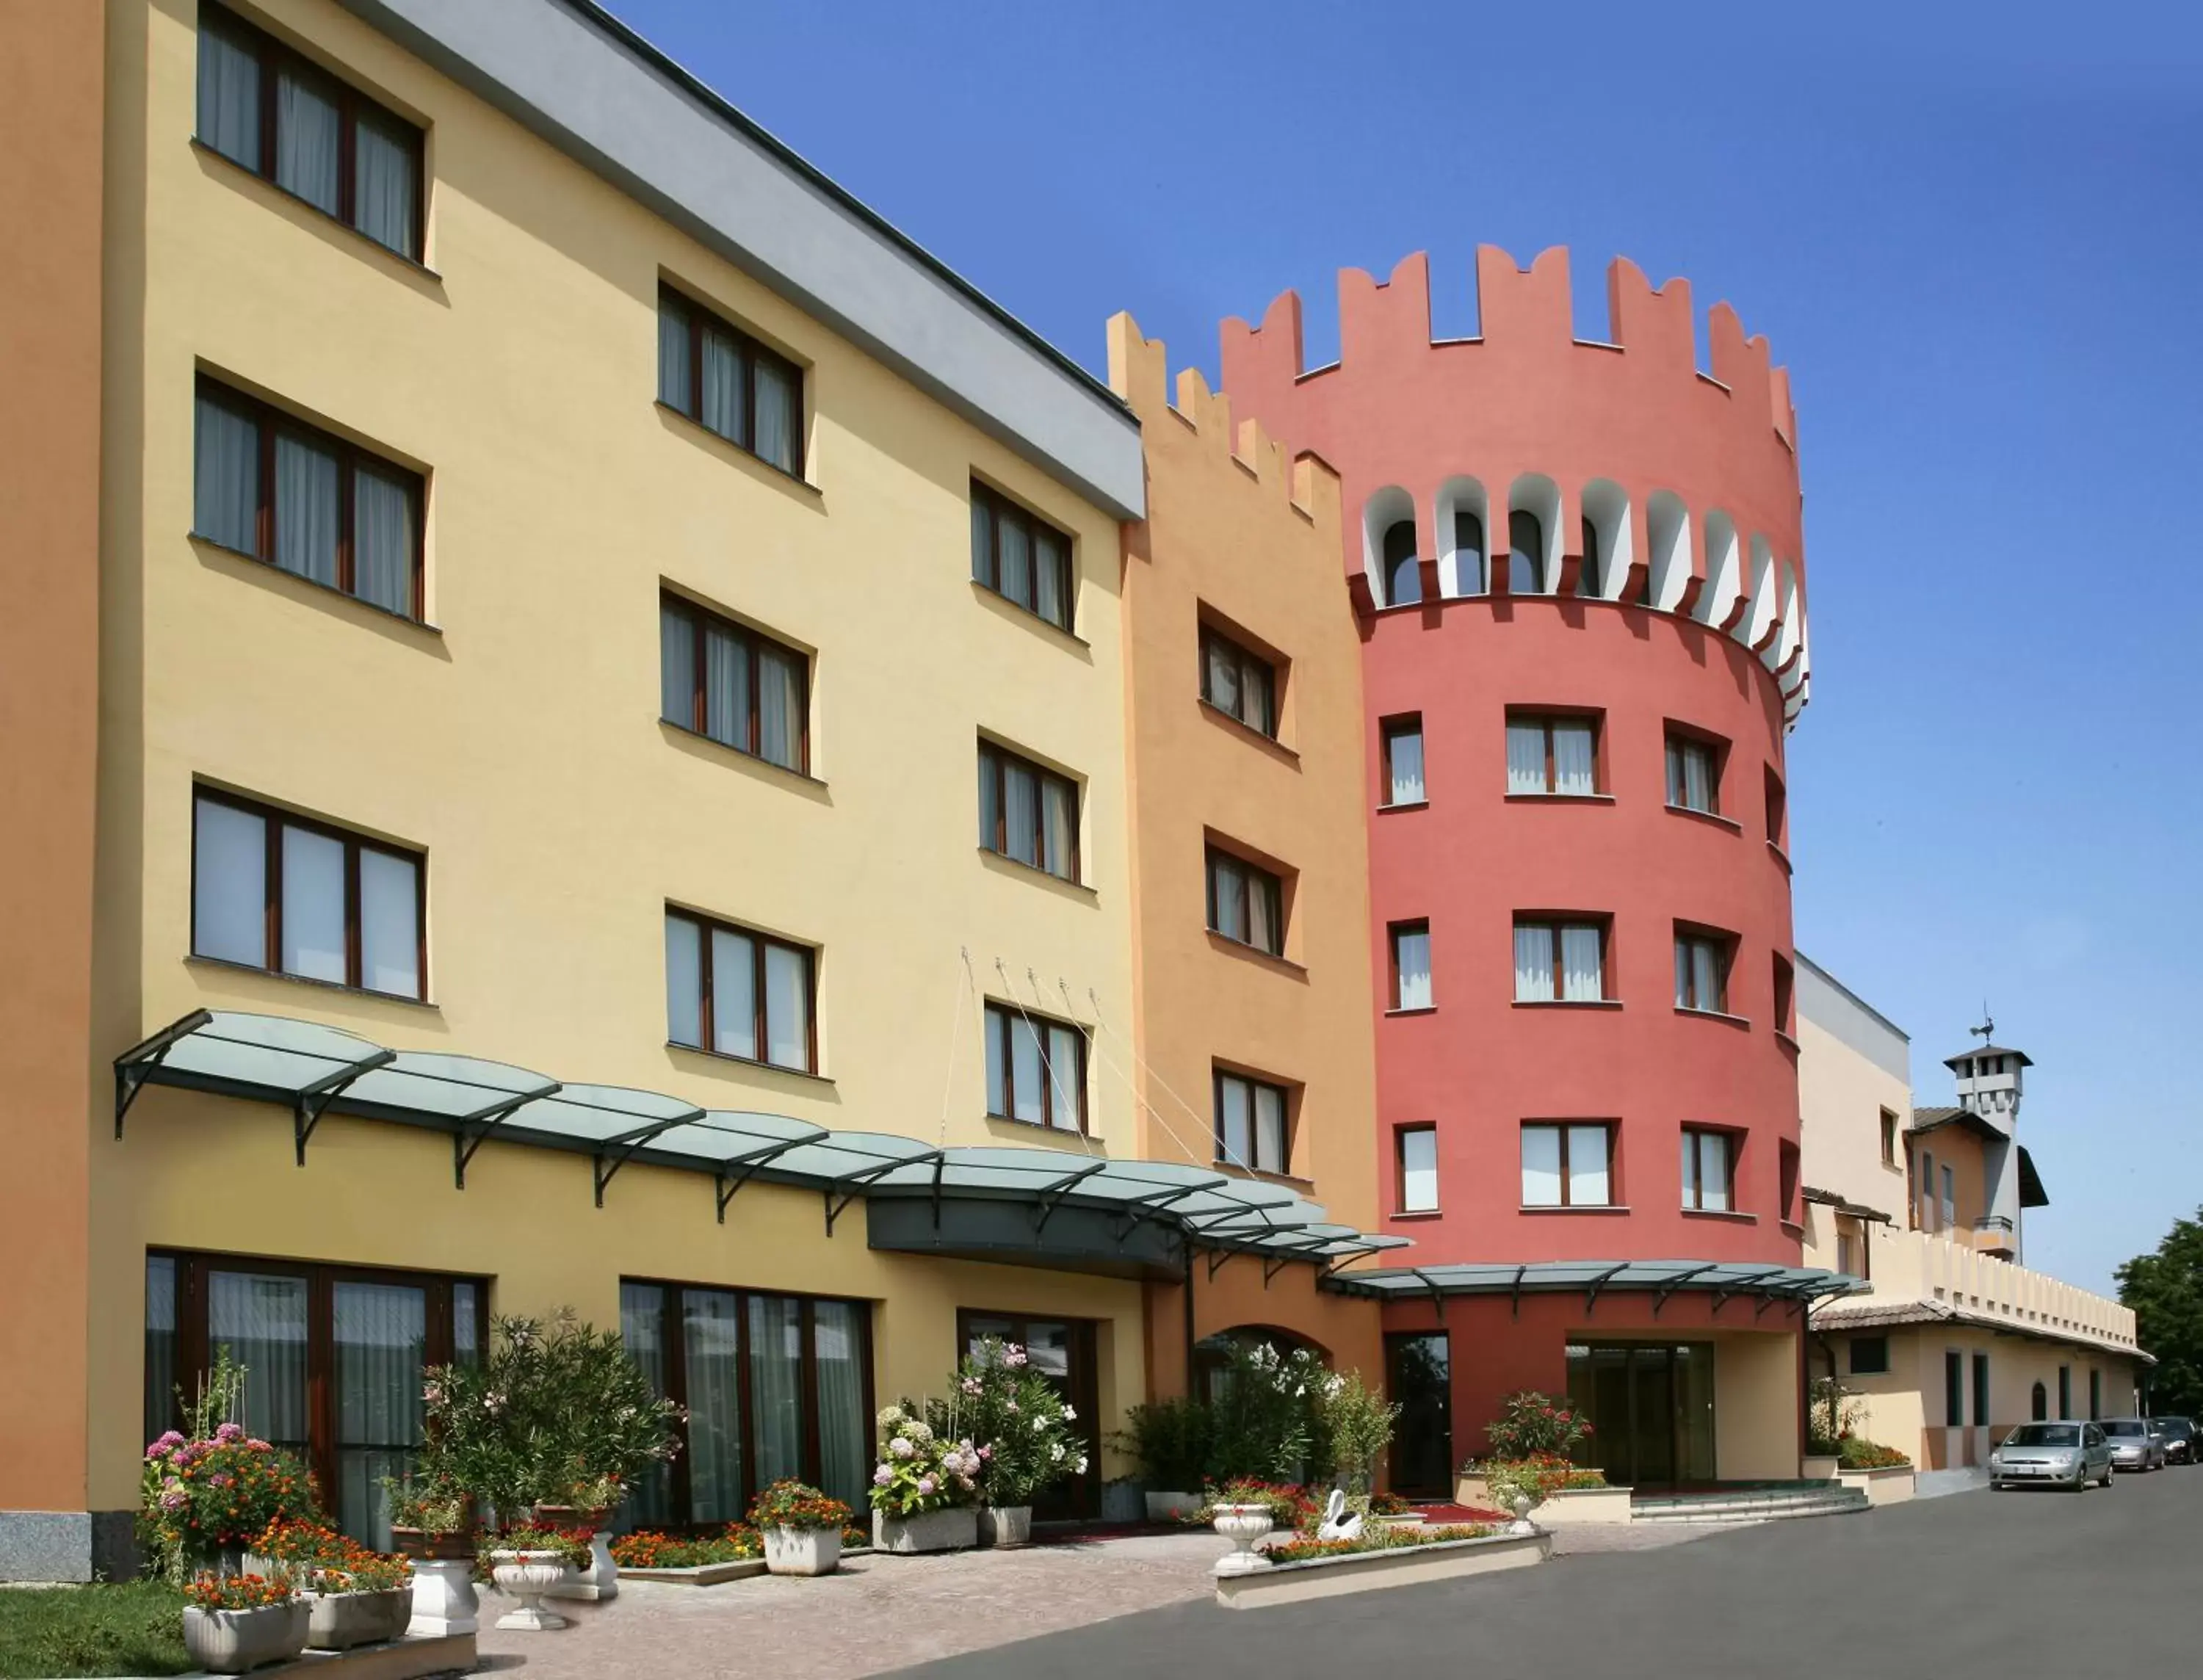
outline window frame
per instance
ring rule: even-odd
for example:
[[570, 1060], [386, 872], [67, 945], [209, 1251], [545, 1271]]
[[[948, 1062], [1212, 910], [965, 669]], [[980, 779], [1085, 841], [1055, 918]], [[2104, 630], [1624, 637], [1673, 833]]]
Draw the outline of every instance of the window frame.
[[[975, 477], [970, 483], [970, 500], [987, 510], [989, 544], [983, 577], [975, 569], [972, 582], [1066, 635], [1077, 636], [1078, 568], [1077, 545], [1071, 533]], [[1032, 599], [1025, 601], [1001, 587], [1001, 529], [1006, 517], [1027, 528], [1027, 565], [1032, 582]], [[1063, 574], [1058, 583], [1065, 615], [1060, 622], [1040, 610], [1039, 534], [1044, 529], [1062, 545]]]
[[[1504, 798], [1519, 800], [1601, 800], [1609, 798], [1605, 757], [1604, 711], [1590, 708], [1510, 705], [1505, 709], [1503, 728], [1509, 732], [1518, 728], [1538, 728], [1543, 735], [1544, 772], [1542, 789], [1506, 790]], [[1592, 739], [1592, 788], [1586, 793], [1563, 793], [1557, 788], [1556, 726], [1564, 724], [1588, 725]]]
[[[1847, 1347], [1848, 1374], [1854, 1376], [1886, 1376], [1891, 1373], [1889, 1337], [1886, 1335], [1854, 1335], [1849, 1338]], [[1858, 1353], [1862, 1347], [1880, 1348], [1879, 1364], [1861, 1362]]]
[[[1386, 934], [1389, 985], [1389, 1011], [1395, 1013], [1420, 1013], [1435, 1010], [1435, 954], [1431, 921], [1427, 918], [1413, 918], [1386, 923]], [[1432, 998], [1428, 1003], [1410, 1005], [1402, 1001], [1400, 946], [1402, 938], [1420, 935], [1426, 942], [1426, 970]]]
[[[706, 915], [669, 902], [664, 905], [664, 919], [688, 922], [698, 929], [699, 1044], [688, 1044], [673, 1037], [669, 1020], [667, 1040], [669, 1046], [735, 1063], [787, 1073], [819, 1076], [818, 1046], [818, 1007], [817, 961], [819, 948], [766, 933], [753, 927]], [[712, 934], [721, 931], [751, 941], [753, 949], [753, 1032], [759, 1053], [753, 1057], [717, 1048], [716, 996]], [[799, 956], [803, 959], [806, 1005], [805, 1063], [799, 1068], [769, 1059], [771, 1040], [767, 952], [774, 947]]]
[[[1001, 1064], [997, 1070], [1007, 1111], [996, 1111], [989, 1103], [986, 1111], [989, 1118], [1060, 1135], [1066, 1129], [1054, 1123], [1058, 1078], [1047, 1039], [1050, 1029], [1061, 1029], [1074, 1035], [1079, 1059], [1076, 1082], [1078, 1128], [1073, 1135], [1084, 1138], [1092, 1136], [1090, 1097], [1090, 1032], [1080, 1023], [1026, 1009], [1020, 1004], [987, 998], [983, 1004], [981, 1051], [983, 1060], [988, 1057], [995, 1019], [1001, 1022]], [[1031, 1023], [1038, 1030], [1041, 1065], [1040, 1121], [1021, 1119], [1015, 1112], [1018, 1105], [1013, 1027], [1020, 1021]], [[991, 1092], [991, 1081], [982, 1078], [983, 1102]]]
[[[993, 840], [982, 842], [983, 849], [1013, 864], [1074, 886], [1084, 885], [1081, 831], [1084, 812], [1082, 786], [1076, 779], [1051, 769], [991, 738], [982, 736], [977, 743], [980, 772], [991, 777], [995, 816]], [[1035, 777], [1033, 855], [1041, 861], [1028, 863], [1008, 850], [1007, 771], [1013, 764]], [[1050, 782], [1067, 790], [1071, 806], [1068, 873], [1059, 873], [1046, 867], [1048, 792]]]
[[[1667, 810], [1732, 822], [1722, 809], [1722, 793], [1731, 744], [1726, 738], [1671, 719], [1665, 722], [1663, 739], [1663, 769], [1665, 800]], [[1689, 751], [1707, 754], [1709, 804], [1703, 808], [1687, 803], [1688, 777], [1681, 755]]]
[[[243, 162], [199, 135], [194, 91], [193, 144], [255, 176], [291, 200], [339, 224], [416, 268], [425, 267], [425, 239], [429, 180], [426, 166], [426, 128], [363, 91], [327, 65], [313, 59], [214, 0], [198, 0], [196, 34], [204, 37], [213, 22], [213, 32], [251, 54], [259, 70], [259, 156], [251, 164]], [[332, 213], [277, 181], [279, 78], [285, 69], [304, 72], [304, 80], [323, 83], [333, 91], [339, 115], [339, 209]], [[363, 111], [404, 135], [412, 168], [414, 186], [410, 251], [391, 247], [357, 222], [357, 133]]]
[[[1410, 810], [1429, 805], [1429, 766], [1422, 715], [1420, 711], [1397, 715], [1379, 719], [1379, 757], [1383, 797], [1379, 805], [1379, 810]], [[1396, 800], [1393, 796], [1397, 786], [1392, 758], [1395, 743], [1411, 736], [1415, 740], [1422, 765], [1423, 798], [1409, 800]]]
[[[1286, 895], [1284, 878], [1256, 862], [1209, 840], [1204, 846], [1205, 923], [1208, 932], [1235, 945], [1283, 961], [1286, 943]], [[1246, 936], [1220, 926], [1217, 876], [1220, 869], [1238, 872], [1241, 876], [1241, 903], [1249, 906]], [[1254, 940], [1255, 920], [1251, 908], [1254, 893], [1259, 888], [1271, 898], [1271, 918], [1276, 934], [1275, 948]]]
[[[1680, 1012], [1735, 1017], [1730, 1007], [1730, 989], [1739, 940], [1737, 935], [1702, 924], [1679, 921], [1674, 924], [1674, 954], [1677, 959], [1678, 995], [1674, 1007]], [[1697, 999], [1697, 948], [1710, 946], [1716, 956], [1717, 970], [1715, 999], [1710, 1004]], [[1689, 960], [1684, 960], [1686, 947], [1690, 952]]]
[[[1735, 1129], [1689, 1122], [1680, 1127], [1681, 1138], [1691, 1147], [1696, 1170], [1694, 1176], [1683, 1177], [1680, 1184], [1680, 1207], [1690, 1213], [1733, 1214], [1743, 1211], [1739, 1205], [1738, 1182], [1744, 1135]], [[1704, 1145], [1708, 1141], [1718, 1141], [1722, 1150], [1723, 1207], [1708, 1206], [1705, 1200]]]
[[[1383, 587], [1382, 607], [1389, 609], [1420, 604], [1422, 598], [1420, 544], [1415, 519], [1412, 515], [1390, 522], [1379, 534], [1379, 581]], [[1403, 565], [1408, 569], [1407, 575], [1414, 579], [1414, 592], [1395, 599], [1393, 587], [1396, 570]], [[1395, 556], [1392, 536], [1403, 527], [1408, 531], [1407, 552]]]
[[[193, 425], [194, 463], [192, 539], [261, 563], [308, 586], [340, 593], [367, 608], [410, 623], [426, 624], [425, 545], [428, 475], [246, 392], [201, 368], [195, 375]], [[333, 585], [282, 566], [276, 557], [276, 452], [279, 434], [286, 431], [299, 441], [334, 458], [338, 468], [337, 580]], [[242, 550], [198, 528], [196, 462], [199, 447], [198, 404], [204, 401], [224, 409], [255, 427], [257, 485], [253, 549]], [[405, 480], [411, 497], [411, 553], [409, 571], [410, 610], [399, 611], [358, 593], [353, 529], [357, 475], [363, 465], [380, 475]]]
[[1771, 952], [1773, 1029], [1783, 1037], [1794, 1039], [1795, 970], [1793, 963], [1780, 951]]
[[1893, 1111], [1882, 1107], [1879, 1111], [1881, 1131], [1881, 1163], [1886, 1167], [1894, 1169], [1899, 1167], [1899, 1117]]
[[[691, 718], [686, 722], [664, 716], [663, 652], [661, 645], [661, 722], [701, 739], [797, 775], [810, 776], [810, 720], [812, 685], [812, 657], [802, 650], [668, 588], [660, 590], [660, 624], [669, 611], [688, 616], [692, 634]], [[707, 630], [715, 627], [746, 646], [748, 670], [748, 745], [737, 744], [709, 734], [705, 726], [708, 715], [706, 647]], [[784, 764], [762, 752], [763, 734], [761, 665], [758, 656], [761, 648], [769, 648], [795, 661], [800, 674], [797, 703], [797, 763]]]
[[[1216, 1164], [1261, 1176], [1291, 1177], [1296, 1116], [1294, 1088], [1272, 1079], [1220, 1064], [1212, 1064], [1212, 1109]], [[1233, 1162], [1227, 1152], [1224, 1115], [1224, 1088], [1228, 1082], [1245, 1088], [1249, 1134], [1253, 1158], [1243, 1162]], [[1256, 1097], [1264, 1092], [1275, 1096], [1279, 1101], [1281, 1161], [1272, 1166], [1261, 1163], [1261, 1135]]]
[[[1284, 671], [1277, 662], [1205, 620], [1198, 627], [1199, 696], [1204, 704], [1274, 742], [1279, 740]], [[1260, 722], [1228, 705], [1211, 692], [1212, 657], [1220, 652], [1232, 666], [1243, 706], [1249, 691], [1248, 678], [1249, 669], [1260, 672], [1266, 704]]]
[[[375, 997], [422, 1003], [429, 1000], [429, 974], [427, 947], [428, 893], [427, 852], [387, 842], [243, 794], [202, 782], [193, 782], [188, 947], [192, 959]], [[264, 829], [263, 887], [263, 964], [256, 965], [198, 950], [198, 908], [200, 858], [198, 812], [201, 802], [221, 805], [261, 820]], [[343, 983], [292, 972], [282, 967], [283, 830], [287, 826], [340, 844], [344, 849], [344, 911], [346, 980]], [[411, 864], [414, 869], [415, 940], [417, 989], [410, 995], [368, 987], [362, 982], [364, 967], [362, 912], [361, 852], [370, 851]]]
[[[1520, 1202], [1523, 1209], [1532, 1211], [1559, 1209], [1619, 1209], [1627, 1205], [1620, 1198], [1618, 1164], [1618, 1123], [1609, 1119], [1528, 1119], [1520, 1123], [1518, 1140], [1518, 1196], [1526, 1195], [1527, 1188], [1522, 1180], [1527, 1170], [1521, 1145], [1533, 1130], [1550, 1130], [1558, 1134], [1558, 1170], [1560, 1200], [1550, 1203]], [[1609, 1199], [1601, 1202], [1580, 1202], [1574, 1200], [1570, 1137], [1574, 1129], [1598, 1128], [1604, 1137], [1604, 1170]]]
[[[1529, 928], [1545, 931], [1550, 936], [1554, 996], [1550, 999], [1525, 999], [1515, 993], [1509, 998], [1512, 1004], [1526, 1007], [1583, 1007], [1615, 1003], [1609, 984], [1613, 963], [1611, 949], [1612, 916], [1573, 912], [1518, 911], [1510, 926], [1515, 934]], [[1564, 931], [1587, 929], [1597, 932], [1599, 944], [1599, 994], [1594, 999], [1570, 999], [1565, 996]], [[1510, 993], [1514, 983], [1513, 941], [1509, 939]]]
[[[1395, 1217], [1423, 1217], [1441, 1212], [1443, 1200], [1437, 1159], [1436, 1123], [1426, 1121], [1398, 1124], [1394, 1127]], [[1432, 1199], [1426, 1206], [1411, 1205], [1408, 1192], [1409, 1166], [1406, 1157], [1409, 1135], [1429, 1137], [1432, 1149], [1431, 1176], [1432, 1182]]]
[[[806, 367], [729, 320], [723, 312], [661, 277], [658, 289], [658, 377], [654, 401], [777, 473], [806, 485], [810, 392]], [[731, 340], [743, 368], [742, 437], [730, 436], [704, 419], [704, 335], [708, 327]], [[757, 365], [760, 360], [776, 367], [793, 389], [794, 405], [790, 427], [791, 460], [786, 467], [762, 454], [756, 446], [758, 423]], [[688, 332], [688, 386], [683, 404], [666, 402], [663, 345], [664, 320], [670, 306], [684, 316]]]

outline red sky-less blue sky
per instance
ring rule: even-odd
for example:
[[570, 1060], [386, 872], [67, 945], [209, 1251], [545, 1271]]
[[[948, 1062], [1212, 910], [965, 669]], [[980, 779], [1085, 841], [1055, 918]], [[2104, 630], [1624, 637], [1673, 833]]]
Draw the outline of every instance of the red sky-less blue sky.
[[1100, 371], [1103, 321], [1119, 307], [1214, 376], [1217, 322], [1297, 286], [1307, 303], [1311, 362], [1335, 351], [1334, 271], [1430, 251], [1438, 333], [1474, 330], [1474, 246], [1572, 248], [1580, 333], [1605, 337], [1604, 262], [1626, 253], [1657, 282], [1684, 274], [1703, 307], [1727, 298], [1791, 369], [1798, 412], [1816, 681], [1790, 753], [1798, 945], [1912, 1034], [1917, 1099], [1950, 1100], [1943, 1057], [1964, 1047], [1986, 996], [2002, 1040], [2035, 1056], [2022, 1128], [2053, 1199], [2028, 1225], [2029, 1261], [2091, 1288], [2203, 1202], [2203, 887], [2198, 887], [2203, 581], [2203, 9], [2008, 5], [1799, 8], [1127, 0], [1080, 4], [611, 0], [621, 17], [1074, 357]]

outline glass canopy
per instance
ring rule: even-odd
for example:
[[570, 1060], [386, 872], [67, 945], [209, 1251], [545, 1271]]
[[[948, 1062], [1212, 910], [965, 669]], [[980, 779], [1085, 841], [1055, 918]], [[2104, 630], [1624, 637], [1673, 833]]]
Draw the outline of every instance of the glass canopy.
[[1857, 1292], [1869, 1287], [1863, 1279], [1828, 1270], [1747, 1262], [1660, 1261], [1562, 1261], [1521, 1264], [1450, 1264], [1357, 1270], [1336, 1279], [1338, 1287], [1350, 1293], [1383, 1299], [1409, 1299], [1481, 1294], [1519, 1295], [1535, 1293], [1582, 1292], [1592, 1300], [1605, 1291], [1652, 1292], [1663, 1298], [1677, 1291], [1710, 1292], [1723, 1297], [1742, 1294], [1796, 1301]]

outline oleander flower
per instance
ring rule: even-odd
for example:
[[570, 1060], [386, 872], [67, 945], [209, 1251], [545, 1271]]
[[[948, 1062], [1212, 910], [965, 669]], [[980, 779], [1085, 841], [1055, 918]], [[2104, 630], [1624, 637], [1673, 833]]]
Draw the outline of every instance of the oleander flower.
[[1028, 1356], [1024, 1347], [1015, 1344], [1006, 1344], [1003, 1352], [1003, 1362], [1007, 1367], [1014, 1368], [1024, 1367], [1028, 1362]]
[[1063, 1420], [1067, 1423], [1076, 1420], [1077, 1413], [1073, 1407], [1066, 1404], [1061, 1409], [1061, 1416]]
[[963, 1379], [960, 1386], [963, 1393], [968, 1396], [978, 1397], [983, 1391], [983, 1383], [976, 1376], [968, 1376]]

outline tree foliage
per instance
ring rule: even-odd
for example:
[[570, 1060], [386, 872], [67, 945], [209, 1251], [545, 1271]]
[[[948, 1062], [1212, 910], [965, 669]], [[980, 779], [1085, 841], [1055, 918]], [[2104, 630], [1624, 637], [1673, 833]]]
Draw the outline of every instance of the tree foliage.
[[2177, 1220], [2154, 1253], [2138, 1256], [2118, 1267], [2116, 1273], [2120, 1301], [2136, 1313], [2138, 1343], [2159, 1361], [2150, 1376], [2151, 1407], [2155, 1413], [2203, 1417], [2203, 1207], [2195, 1218]]

